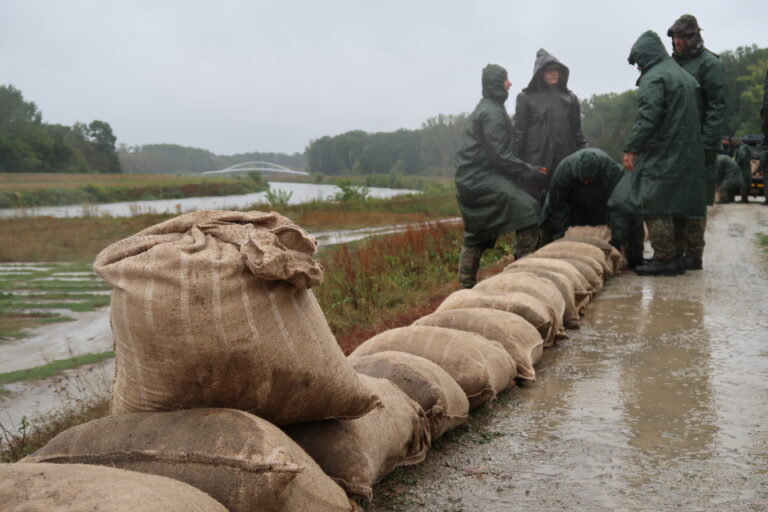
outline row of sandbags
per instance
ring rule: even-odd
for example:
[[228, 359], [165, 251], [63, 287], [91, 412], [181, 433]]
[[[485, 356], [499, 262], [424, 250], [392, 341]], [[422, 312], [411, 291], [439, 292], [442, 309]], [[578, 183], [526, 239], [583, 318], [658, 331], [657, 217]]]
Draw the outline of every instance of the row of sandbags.
[[[67, 430], [13, 468], [3, 467], [0, 500], [21, 498], [15, 481], [37, 474], [36, 497], [57, 495], [55, 472], [74, 475], [99, 465], [174, 479], [205, 492], [229, 510], [357, 510], [357, 504], [346, 495], [371, 497], [371, 487], [397, 466], [417, 463], [425, 459], [431, 440], [464, 422], [470, 408], [482, 405], [519, 379], [533, 380], [542, 348], [565, 336], [563, 328], [575, 328], [592, 294], [602, 286], [602, 277], [616, 271], [615, 255], [597, 240], [571, 247], [562, 241], [521, 260], [471, 290], [453, 293], [437, 310], [409, 327], [387, 331], [365, 342], [347, 360], [341, 352], [309, 287], [320, 283], [323, 269], [312, 259], [314, 241], [290, 221], [274, 213], [209, 211], [183, 215], [145, 230], [102, 251], [95, 261], [95, 270], [114, 286], [111, 316], [117, 364], [113, 395], [113, 415]], [[103, 510], [121, 510], [123, 491], [112, 473], [109, 488], [85, 476], [72, 485], [83, 495], [98, 487]], [[559, 251], [573, 256], [590, 250], [584, 247], [600, 247], [599, 253], [610, 257], [575, 265], [554, 255]], [[46, 501], [45, 509], [78, 510], [77, 500], [56, 507]], [[219, 510], [204, 500], [195, 500], [194, 510]], [[183, 502], [169, 493], [166, 502]], [[147, 495], [146, 511], [154, 496]]]

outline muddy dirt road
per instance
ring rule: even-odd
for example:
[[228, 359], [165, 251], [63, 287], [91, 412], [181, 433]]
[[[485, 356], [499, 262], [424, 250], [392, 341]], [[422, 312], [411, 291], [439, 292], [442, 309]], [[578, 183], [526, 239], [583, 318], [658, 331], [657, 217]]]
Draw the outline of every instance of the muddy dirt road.
[[442, 511], [695, 511], [768, 510], [768, 257], [760, 253], [755, 243], [756, 232], [767, 232], [768, 208], [754, 204], [717, 206], [710, 212], [704, 270], [676, 277], [640, 277], [628, 272], [610, 281], [588, 311], [581, 330], [545, 354], [538, 367], [537, 383], [509, 391], [490, 412], [472, 421], [468, 432], [436, 445], [424, 464], [398, 472], [376, 489], [372, 510]]

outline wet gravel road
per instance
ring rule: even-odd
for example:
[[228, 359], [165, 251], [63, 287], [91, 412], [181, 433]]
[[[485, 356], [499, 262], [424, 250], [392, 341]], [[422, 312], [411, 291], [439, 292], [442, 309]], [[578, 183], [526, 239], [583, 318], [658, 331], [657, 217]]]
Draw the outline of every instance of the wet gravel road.
[[640, 277], [628, 272], [611, 280], [589, 308], [580, 331], [572, 331], [571, 339], [546, 352], [538, 366], [538, 382], [506, 393], [489, 411], [480, 411], [461, 433], [438, 441], [424, 464], [397, 471], [376, 489], [371, 510], [436, 511], [708, 511], [768, 511], [768, 257], [758, 250], [756, 233], [768, 233], [768, 207], [732, 204], [712, 208], [708, 225], [705, 269], [674, 277]]

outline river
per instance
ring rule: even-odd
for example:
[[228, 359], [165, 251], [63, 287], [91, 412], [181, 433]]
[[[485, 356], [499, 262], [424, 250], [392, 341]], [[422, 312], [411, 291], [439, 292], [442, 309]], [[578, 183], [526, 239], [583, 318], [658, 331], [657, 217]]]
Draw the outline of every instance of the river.
[[[181, 214], [189, 211], [221, 209], [246, 209], [255, 204], [267, 202], [265, 192], [238, 195], [194, 197], [190, 198], [123, 202], [100, 204], [77, 205], [0, 209], [0, 218], [51, 216], [60, 218], [109, 215], [115, 217], [127, 217], [147, 213], [166, 213]], [[340, 191], [338, 186], [327, 184], [295, 183], [289, 182], [268, 182], [272, 191], [280, 191], [290, 195], [288, 204], [297, 204], [314, 200], [328, 199]], [[367, 188], [372, 198], [387, 198], [399, 195], [419, 192], [413, 190], [371, 187]]]

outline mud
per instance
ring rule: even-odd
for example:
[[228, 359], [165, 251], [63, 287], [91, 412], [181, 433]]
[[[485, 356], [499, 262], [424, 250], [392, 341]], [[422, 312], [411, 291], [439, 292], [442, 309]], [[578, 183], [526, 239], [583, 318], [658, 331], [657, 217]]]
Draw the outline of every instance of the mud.
[[372, 510], [433, 511], [587, 510], [591, 511], [728, 510], [768, 510], [768, 298], [768, 257], [760, 253], [755, 242], [756, 232], [768, 232], [763, 223], [768, 213], [757, 206], [731, 204], [711, 209], [703, 270], [676, 277], [640, 277], [628, 272], [610, 281], [586, 314], [582, 329], [571, 334], [571, 339], [548, 351], [538, 366], [536, 383], [509, 391], [490, 411], [480, 411], [462, 434], [436, 444], [425, 463], [398, 473], [375, 489]]

